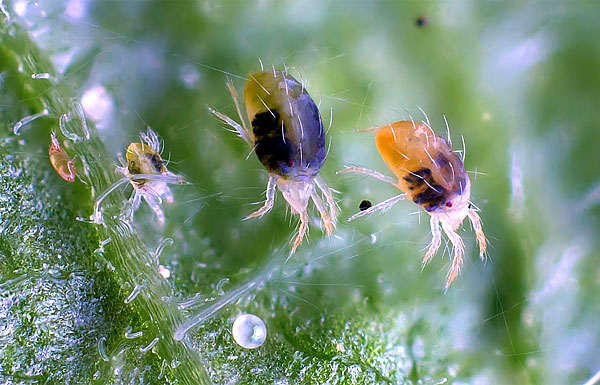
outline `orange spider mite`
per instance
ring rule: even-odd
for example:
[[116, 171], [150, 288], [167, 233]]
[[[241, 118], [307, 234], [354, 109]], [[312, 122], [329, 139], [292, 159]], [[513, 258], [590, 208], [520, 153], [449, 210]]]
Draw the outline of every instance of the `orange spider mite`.
[[397, 122], [372, 129], [376, 132], [376, 146], [384, 161], [397, 178], [388, 177], [376, 171], [358, 167], [346, 167], [339, 173], [356, 173], [365, 174], [385, 182], [391, 183], [404, 193], [364, 210], [352, 216], [349, 221], [379, 210], [387, 210], [400, 200], [410, 200], [424, 208], [431, 217], [430, 224], [433, 237], [422, 263], [423, 267], [428, 263], [438, 250], [441, 243], [441, 228], [453, 245], [454, 257], [446, 279], [445, 290], [457, 276], [463, 262], [464, 244], [460, 236], [456, 231], [467, 215], [474, 227], [479, 247], [481, 260], [484, 258], [487, 245], [480, 218], [470, 202], [470, 179], [464, 168], [463, 161], [452, 149], [450, 144], [434, 132], [428, 122], [417, 123], [411, 120]]

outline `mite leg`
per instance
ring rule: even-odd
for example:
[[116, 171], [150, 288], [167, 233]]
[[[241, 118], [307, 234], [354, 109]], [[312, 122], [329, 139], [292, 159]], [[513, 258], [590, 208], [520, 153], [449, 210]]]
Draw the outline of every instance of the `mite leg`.
[[134, 215], [135, 211], [139, 208], [141, 202], [142, 194], [138, 193], [138, 191], [134, 190], [126, 205], [126, 207], [122, 215], [122, 218], [126, 219], [133, 224]]
[[244, 218], [244, 221], [251, 218], [260, 217], [272, 209], [274, 202], [275, 197], [276, 189], [277, 176], [270, 174], [266, 191], [266, 199], [264, 205], [258, 210]]
[[334, 222], [333, 222], [329, 212], [326, 208], [324, 202], [314, 188], [311, 194], [311, 197], [323, 221], [327, 236], [329, 236], [332, 234], [334, 227]]
[[251, 147], [255, 146], [250, 138], [248, 131], [243, 127], [232, 119], [211, 107], [208, 107], [209, 112], [210, 112], [214, 115], [220, 119], [225, 123], [234, 128], [236, 133]]
[[172, 204], [174, 201], [173, 193], [171, 191], [167, 185], [165, 182], [165, 184], [162, 188], [162, 195], [164, 199], [168, 204]]
[[210, 112], [225, 123], [234, 128], [236, 132], [250, 147], [254, 147], [254, 137], [252, 131], [246, 126], [245, 121], [243, 117], [239, 103], [239, 99], [237, 91], [231, 82], [227, 82], [227, 86], [234, 102], [237, 112], [241, 122], [241, 125], [236, 122], [232, 119], [218, 111], [209, 106], [208, 107], [209, 112]]
[[332, 191], [322, 179], [319, 175], [314, 180], [317, 186], [321, 191], [325, 197], [329, 211], [329, 215], [334, 228], [337, 222], [337, 205], [333, 197]]
[[406, 199], [406, 194], [401, 194], [396, 196], [395, 196], [384, 201], [365, 210], [357, 213], [350, 217], [347, 222], [349, 222], [355, 219], [381, 210], [385, 211], [389, 209], [398, 202]]
[[464, 244], [461, 237], [452, 228], [450, 224], [444, 221], [441, 221], [442, 227], [445, 233], [450, 240], [453, 246], [454, 255], [451, 268], [448, 273], [447, 276], [444, 290], [446, 291], [450, 285], [458, 275], [463, 262], [464, 248]]
[[431, 232], [432, 234], [432, 239], [427, 252], [422, 262], [421, 272], [432, 258], [435, 254], [439, 248], [441, 243], [441, 235], [440, 222], [438, 217], [432, 214], [430, 221]]
[[294, 254], [298, 246], [302, 243], [303, 239], [307, 232], [309, 223], [309, 218], [306, 210], [302, 211], [304, 212], [298, 213], [300, 216], [300, 222], [298, 232], [291, 249], [288, 259]]
[[158, 222], [161, 226], [164, 225], [165, 218], [164, 215], [161, 205], [162, 202], [159, 196], [152, 194], [144, 194], [143, 196], [145, 200], [149, 206], [153, 211], [157, 217]]
[[241, 111], [239, 100], [239, 96], [237, 91], [230, 79], [227, 83], [227, 86], [230, 93], [234, 102], [237, 113], [243, 128], [245, 130], [248, 137], [254, 143], [254, 138], [252, 130], [245, 124], [245, 119]]
[[336, 174], [354, 173], [367, 175], [374, 178], [384, 182], [389, 183], [395, 186], [399, 183], [397, 180], [393, 178], [380, 173], [374, 170], [369, 169], [361, 167], [351, 166], [345, 166], [344, 169], [337, 171]]
[[480, 258], [484, 261], [487, 247], [487, 243], [485, 235], [483, 231], [481, 221], [479, 216], [475, 210], [471, 209], [468, 212], [468, 216], [472, 224], [475, 231], [478, 244], [480, 252]]

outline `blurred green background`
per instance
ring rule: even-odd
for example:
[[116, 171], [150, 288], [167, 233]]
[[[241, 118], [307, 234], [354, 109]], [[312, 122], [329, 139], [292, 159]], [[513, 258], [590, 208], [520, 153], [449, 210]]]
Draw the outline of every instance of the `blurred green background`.
[[[3, 383], [189, 383], [195, 356], [214, 383], [339, 384], [582, 384], [600, 369], [600, 274], [598, 240], [600, 189], [600, 70], [600, 6], [597, 2], [357, 1], [170, 1], [7, 0], [1, 2], [0, 113], [2, 187], [0, 197], [0, 376]], [[240, 221], [261, 204], [268, 174], [244, 143], [207, 112], [207, 104], [235, 118], [235, 109], [224, 84], [230, 78], [241, 93], [247, 73], [260, 69], [260, 61], [302, 79], [321, 111], [331, 148], [321, 175], [335, 191], [341, 210], [337, 231], [328, 240], [314, 220], [308, 237], [294, 257], [263, 282], [265, 265], [287, 250], [297, 222], [279, 193], [274, 210], [260, 219]], [[444, 114], [449, 123], [455, 150], [467, 145], [465, 167], [471, 171], [472, 199], [478, 206], [490, 245], [488, 261], [480, 262], [469, 223], [460, 232], [467, 246], [464, 269], [445, 295], [442, 288], [450, 262], [447, 247], [420, 273], [421, 260], [430, 238], [427, 214], [410, 202], [402, 202], [386, 213], [345, 223], [364, 198], [377, 203], [398, 193], [393, 187], [364, 177], [335, 175], [344, 165], [357, 164], [391, 174], [376, 151], [373, 135], [355, 130], [408, 118], [423, 119], [419, 106], [427, 113], [436, 132], [445, 135]], [[66, 145], [69, 152], [91, 159], [90, 172], [114, 181], [118, 155], [150, 125], [164, 141], [163, 157], [170, 159], [169, 169], [184, 176], [193, 185], [172, 187], [176, 203], [164, 206], [167, 222], [162, 230], [145, 204], [136, 214], [134, 241], [114, 241], [105, 253], [93, 252], [111, 230], [75, 221], [75, 216], [90, 216], [94, 197], [107, 186], [98, 182], [67, 184], [52, 171], [46, 158], [48, 139], [70, 97], [80, 100], [101, 141]], [[173, 314], [171, 326], [222, 300], [245, 282], [259, 283], [192, 331], [185, 345], [171, 342], [172, 330], [156, 314]], [[230, 331], [235, 316], [248, 312], [261, 316], [268, 328], [267, 343], [253, 351], [236, 345]], [[121, 256], [149, 254], [166, 236], [175, 240], [159, 257], [171, 275], [159, 284], [139, 279], [135, 269], [146, 269]], [[15, 123], [47, 106], [50, 114], [25, 125], [19, 138], [11, 132]], [[138, 284], [147, 305], [125, 300]], [[156, 334], [160, 340], [155, 349], [143, 351]], [[191, 306], [176, 306], [189, 298], [197, 298]], [[32, 79], [33, 74], [48, 73], [48, 79]], [[137, 329], [145, 332], [141, 338], [129, 338]]]

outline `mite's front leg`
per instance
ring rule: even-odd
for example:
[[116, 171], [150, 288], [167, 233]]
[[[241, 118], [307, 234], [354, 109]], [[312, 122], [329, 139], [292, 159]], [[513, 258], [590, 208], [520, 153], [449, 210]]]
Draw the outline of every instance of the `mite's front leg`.
[[441, 242], [441, 234], [440, 223], [439, 219], [436, 215], [432, 215], [430, 220], [430, 224], [432, 239], [427, 252], [422, 262], [422, 266], [421, 271], [423, 270], [436, 253], [440, 246]]
[[396, 196], [395, 196], [384, 201], [365, 210], [357, 213], [352, 216], [348, 219], [348, 222], [352, 221], [357, 218], [373, 213], [380, 210], [385, 211], [389, 209], [398, 202], [406, 199], [406, 194], [401, 194]]
[[274, 202], [276, 190], [276, 186], [277, 178], [275, 175], [270, 175], [269, 178], [267, 187], [266, 192], [266, 199], [264, 205], [258, 210], [244, 218], [243, 221], [251, 218], [260, 217], [272, 209]]
[[366, 175], [387, 183], [389, 183], [395, 186], [399, 183], [397, 180], [393, 178], [380, 173], [377, 171], [361, 167], [353, 166], [346, 166], [341, 170], [337, 171], [336, 174], [354, 173]]

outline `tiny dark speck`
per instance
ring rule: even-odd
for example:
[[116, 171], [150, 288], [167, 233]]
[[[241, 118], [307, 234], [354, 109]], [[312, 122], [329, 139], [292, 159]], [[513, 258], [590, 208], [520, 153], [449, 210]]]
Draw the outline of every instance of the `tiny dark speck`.
[[425, 17], [421, 16], [417, 18], [415, 23], [417, 27], [424, 28], [427, 24], [427, 19]]
[[368, 200], [364, 200], [360, 202], [359, 209], [362, 211], [364, 211], [372, 207], [372, 203]]

